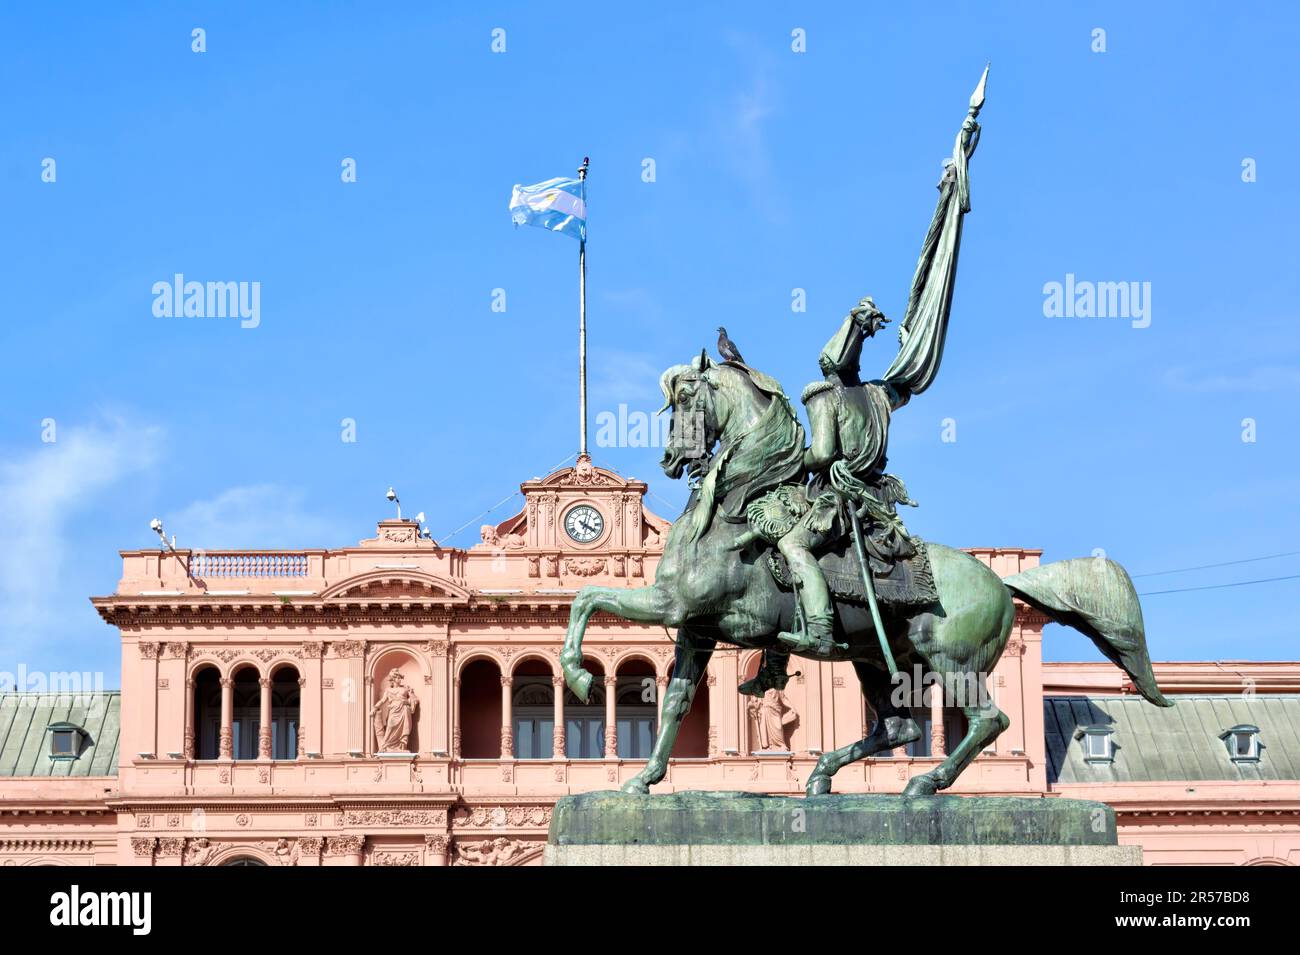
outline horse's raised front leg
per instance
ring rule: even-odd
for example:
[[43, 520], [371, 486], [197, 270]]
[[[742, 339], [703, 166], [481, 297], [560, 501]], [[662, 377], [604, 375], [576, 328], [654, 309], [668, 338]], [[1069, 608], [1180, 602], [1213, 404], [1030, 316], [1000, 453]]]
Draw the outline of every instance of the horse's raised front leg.
[[664, 625], [672, 613], [675, 603], [669, 594], [655, 586], [627, 589], [590, 586], [581, 589], [574, 599], [560, 661], [567, 685], [582, 702], [588, 701], [592, 675], [582, 665], [582, 644], [588, 622], [595, 612], [604, 611], [631, 621]]
[[669, 683], [663, 699], [657, 736], [645, 768], [621, 787], [624, 792], [646, 794], [650, 786], [661, 781], [666, 773], [669, 759], [682, 722], [689, 711], [699, 682], [703, 677], [717, 641], [694, 637], [683, 627], [678, 635], [673, 675]]

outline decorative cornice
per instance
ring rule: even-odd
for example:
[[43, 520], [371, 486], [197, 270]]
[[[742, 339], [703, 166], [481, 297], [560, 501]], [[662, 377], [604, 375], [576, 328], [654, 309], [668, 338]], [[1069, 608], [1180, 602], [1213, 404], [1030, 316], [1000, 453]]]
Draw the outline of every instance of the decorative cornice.
[[52, 838], [30, 838], [0, 839], [0, 852], [55, 852], [82, 853], [95, 851], [95, 844], [91, 839]]

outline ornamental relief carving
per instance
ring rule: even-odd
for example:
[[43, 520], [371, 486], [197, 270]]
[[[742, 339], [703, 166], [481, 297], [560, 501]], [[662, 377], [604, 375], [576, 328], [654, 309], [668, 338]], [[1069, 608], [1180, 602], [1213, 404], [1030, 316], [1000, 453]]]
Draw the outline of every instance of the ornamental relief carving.
[[297, 866], [301, 854], [295, 839], [280, 838], [272, 844], [263, 844], [263, 848], [268, 849], [279, 865], [286, 866]]
[[366, 646], [364, 642], [359, 640], [345, 640], [343, 641], [334, 641], [331, 645], [335, 656], [341, 658], [364, 658]]
[[344, 825], [351, 827], [398, 826], [421, 827], [445, 827], [447, 823], [447, 810], [370, 810], [350, 811], [344, 812]]
[[362, 853], [364, 842], [363, 837], [356, 835], [330, 836], [326, 841], [325, 855], [330, 856], [337, 856]]
[[419, 851], [406, 851], [376, 850], [370, 856], [370, 864], [374, 866], [393, 866], [412, 867], [421, 866], [422, 862]]
[[224, 663], [228, 664], [234, 660], [239, 655], [239, 651], [227, 649], [201, 649], [195, 655], [196, 659], [207, 659], [214, 658]]
[[584, 577], [590, 577], [604, 572], [606, 568], [606, 562], [605, 558], [585, 557], [567, 557], [561, 561], [561, 572], [566, 575], [571, 574]]
[[459, 807], [453, 812], [452, 820], [454, 828], [498, 828], [507, 826], [517, 828], [549, 826], [551, 815], [551, 807], [543, 805], [515, 806], [493, 806]]
[[501, 866], [515, 864], [525, 855], [540, 847], [539, 844], [522, 840], [514, 840], [503, 837], [471, 842], [458, 842], [453, 846], [454, 856], [451, 864], [455, 866]]
[[205, 837], [187, 839], [183, 854], [183, 864], [187, 866], [200, 866], [208, 863], [216, 850], [215, 846]]

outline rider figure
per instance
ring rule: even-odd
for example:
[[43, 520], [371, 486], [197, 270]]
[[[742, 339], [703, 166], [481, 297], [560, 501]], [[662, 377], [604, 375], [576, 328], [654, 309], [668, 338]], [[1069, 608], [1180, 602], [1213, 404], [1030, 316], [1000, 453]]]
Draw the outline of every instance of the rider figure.
[[844, 507], [859, 506], [831, 486], [830, 470], [840, 460], [855, 479], [870, 488], [878, 485], [884, 473], [890, 413], [911, 397], [885, 381], [860, 382], [859, 360], [864, 338], [873, 336], [888, 320], [868, 296], [856, 304], [818, 358], [825, 380], [808, 385], [801, 397], [808, 411], [812, 434], [811, 446], [804, 453], [804, 467], [814, 475], [808, 494], [812, 507], [777, 544], [796, 583], [804, 621], [803, 633], [782, 632], [777, 636], [794, 650], [828, 657], [833, 649], [833, 604], [826, 580], [811, 551], [848, 533], [850, 526]]

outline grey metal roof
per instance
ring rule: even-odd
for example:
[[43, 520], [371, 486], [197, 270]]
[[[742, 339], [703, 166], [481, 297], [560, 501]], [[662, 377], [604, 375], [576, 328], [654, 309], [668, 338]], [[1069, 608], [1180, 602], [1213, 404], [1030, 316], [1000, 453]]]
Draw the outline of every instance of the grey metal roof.
[[[1052, 696], [1043, 698], [1049, 783], [1095, 783], [1194, 780], [1300, 780], [1300, 696], [1260, 695], [1249, 697], [1234, 695], [1176, 695], [1174, 707], [1159, 708], [1138, 697]], [[1220, 734], [1241, 723], [1259, 727], [1260, 761], [1234, 763]], [[1095, 726], [1109, 727], [1115, 747], [1113, 762], [1085, 762], [1083, 741], [1074, 738], [1076, 729]]]
[[[83, 776], [116, 776], [117, 770], [121, 707], [120, 691], [46, 694], [13, 692], [0, 694], [0, 777]], [[83, 728], [89, 738], [76, 760], [53, 760], [49, 758], [50, 742], [46, 727], [58, 722], [69, 722]]]

